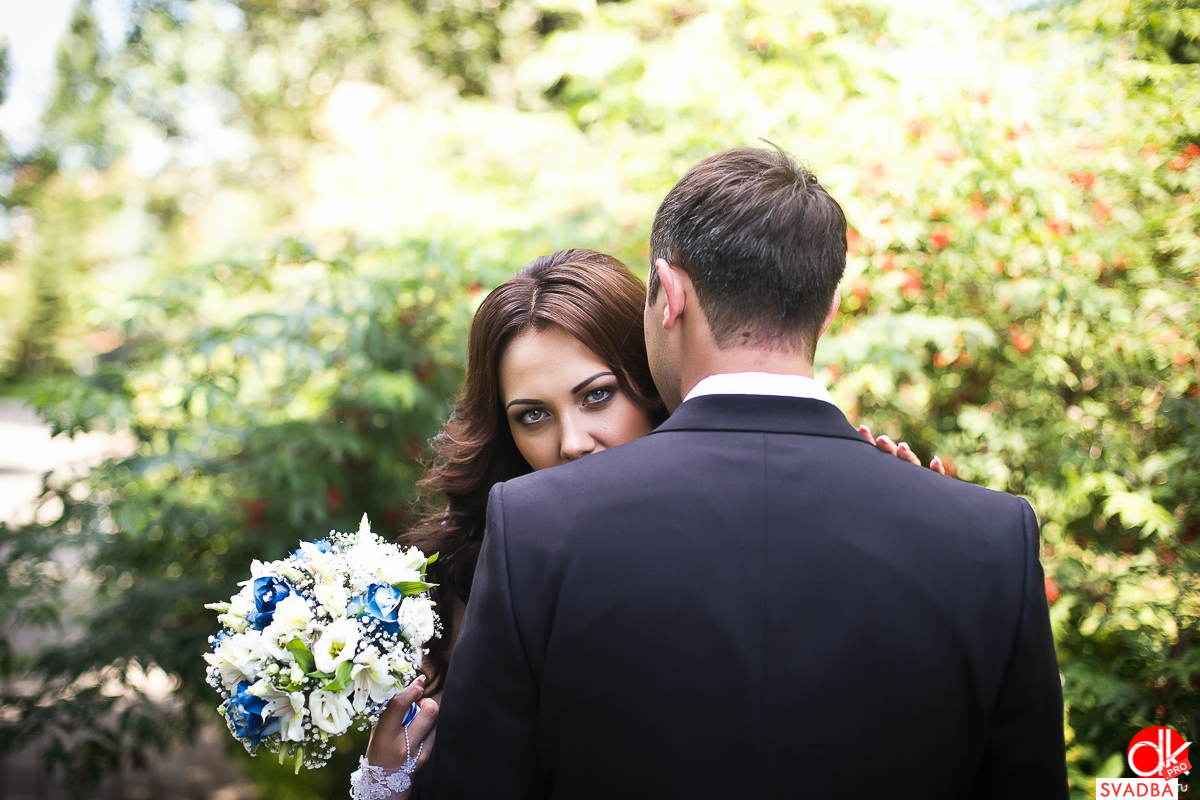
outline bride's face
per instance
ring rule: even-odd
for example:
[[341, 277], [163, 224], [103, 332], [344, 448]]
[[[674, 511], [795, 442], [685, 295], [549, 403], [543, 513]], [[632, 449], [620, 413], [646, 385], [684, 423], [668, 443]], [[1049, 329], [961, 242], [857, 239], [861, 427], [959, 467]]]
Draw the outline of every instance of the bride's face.
[[500, 359], [499, 370], [501, 399], [516, 446], [534, 471], [554, 466], [642, 437], [652, 429], [650, 415], [621, 389], [611, 368], [574, 337], [556, 326], [540, 331], [528, 331], [511, 341]]

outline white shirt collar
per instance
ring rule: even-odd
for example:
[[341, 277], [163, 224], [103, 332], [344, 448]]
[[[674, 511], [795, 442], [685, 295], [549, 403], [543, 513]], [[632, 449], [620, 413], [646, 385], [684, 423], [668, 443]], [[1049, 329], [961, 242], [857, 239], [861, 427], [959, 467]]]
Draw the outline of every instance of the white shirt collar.
[[788, 375], [759, 372], [743, 372], [711, 375], [698, 382], [684, 399], [684, 402], [698, 396], [717, 394], [752, 395], [766, 395], [815, 399], [833, 404], [833, 400], [826, 388], [812, 378], [796, 375]]

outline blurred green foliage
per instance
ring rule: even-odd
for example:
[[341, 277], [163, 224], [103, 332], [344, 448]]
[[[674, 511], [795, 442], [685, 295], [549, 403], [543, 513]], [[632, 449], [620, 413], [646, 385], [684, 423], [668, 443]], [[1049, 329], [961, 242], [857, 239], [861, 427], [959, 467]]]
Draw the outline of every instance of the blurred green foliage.
[[[1129, 738], [1144, 725], [1167, 724], [1200, 741], [1200, 505], [1200, 228], [1200, 3], [1098, 0], [991, 17], [972, 6], [758, 0], [571, 2], [564, 0], [290, 0], [270, 2], [139, 0], [120, 45], [107, 48], [85, 0], [62, 47], [61, 84], [37, 150], [8, 157], [0, 242], [0, 376], [61, 432], [112, 431], [123, 452], [86, 476], [49, 475], [36, 522], [2, 532], [0, 753], [40, 734], [48, 767], [91, 781], [213, 718], [199, 655], [215, 625], [201, 604], [229, 595], [253, 558], [277, 558], [296, 543], [370, 514], [378, 529], [395, 533], [410, 519], [417, 465], [460, 383], [466, 324], [485, 290], [537, 255], [565, 246], [595, 246], [644, 270], [649, 223], [660, 197], [691, 163], [720, 148], [772, 141], [806, 160], [843, 203], [853, 228], [841, 315], [819, 349], [818, 367], [848, 415], [947, 460], [960, 478], [1028, 496], [1043, 521], [1047, 584], [1067, 699], [1068, 762], [1075, 795], [1086, 797], [1092, 776], [1120, 774]], [[341, 774], [293, 791], [333, 797], [346, 786]], [[14, 649], [12, 631], [43, 630], [44, 647]], [[175, 691], [164, 701], [151, 676], [164, 676]]]

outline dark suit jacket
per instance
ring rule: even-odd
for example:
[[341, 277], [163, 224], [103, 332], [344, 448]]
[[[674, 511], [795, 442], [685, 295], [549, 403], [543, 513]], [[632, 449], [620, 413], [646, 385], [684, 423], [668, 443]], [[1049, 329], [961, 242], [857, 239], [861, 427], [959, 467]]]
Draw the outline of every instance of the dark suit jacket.
[[913, 798], [1066, 798], [1061, 689], [1048, 617], [1036, 519], [1026, 501], [935, 474], [879, 452], [862, 439], [835, 407], [817, 400], [715, 394], [690, 400], [652, 434], [632, 443], [494, 487], [479, 566], [448, 676], [427, 789], [435, 798], [748, 798], [866, 796]]

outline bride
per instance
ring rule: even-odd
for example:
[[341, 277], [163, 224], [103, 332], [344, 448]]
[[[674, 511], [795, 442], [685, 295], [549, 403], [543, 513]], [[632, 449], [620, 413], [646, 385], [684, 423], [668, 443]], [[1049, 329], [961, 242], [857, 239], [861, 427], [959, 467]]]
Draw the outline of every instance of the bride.
[[[643, 331], [645, 287], [618, 259], [589, 250], [571, 248], [538, 258], [489, 294], [473, 317], [468, 343], [468, 367], [463, 391], [443, 431], [433, 441], [435, 457], [421, 484], [437, 509], [400, 538], [399, 543], [440, 555], [430, 574], [445, 632], [430, 644], [425, 668], [430, 678], [420, 678], [391, 700], [376, 726], [353, 783], [353, 796], [362, 800], [403, 800], [420, 794], [420, 778], [413, 787], [410, 776], [427, 762], [435, 736], [435, 723], [444, 679], [468, 597], [482, 540], [489, 493], [495, 484], [586, 456], [643, 437], [668, 416], [650, 375]], [[864, 426], [860, 432], [882, 450], [920, 465], [906, 444], [895, 445], [886, 436], [875, 440]], [[938, 458], [930, 466], [944, 473]]]

